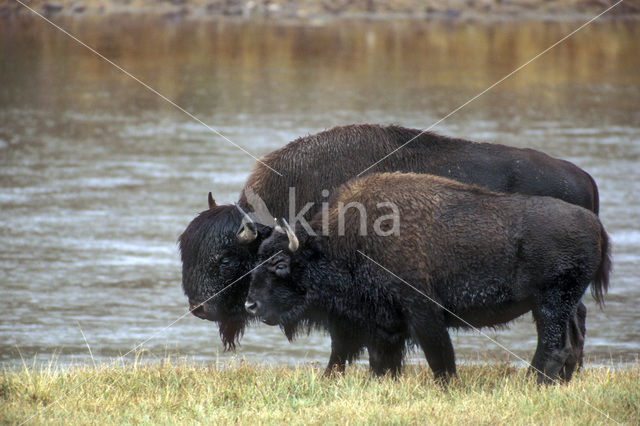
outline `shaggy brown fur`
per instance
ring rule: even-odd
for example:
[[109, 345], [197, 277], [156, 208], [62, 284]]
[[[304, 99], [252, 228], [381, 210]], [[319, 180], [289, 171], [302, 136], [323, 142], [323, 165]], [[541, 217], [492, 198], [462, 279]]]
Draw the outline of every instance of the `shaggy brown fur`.
[[[296, 188], [296, 213], [308, 202], [314, 203], [304, 216], [310, 220], [327, 200], [322, 194], [323, 189], [333, 192], [336, 188], [391, 152], [397, 151], [364, 173], [400, 171], [435, 174], [501, 192], [553, 196], [598, 212], [598, 189], [590, 175], [569, 162], [553, 158], [539, 151], [451, 138], [404, 127], [363, 124], [338, 127], [316, 134], [302, 137], [265, 156], [262, 161], [283, 175], [278, 175], [261, 163], [257, 163], [245, 186], [250, 188], [262, 198], [273, 216], [289, 218], [289, 187]], [[233, 348], [249, 319], [243, 307], [249, 283], [248, 277], [240, 280], [224, 292], [219, 292], [255, 266], [257, 247], [263, 234], [252, 246], [241, 246], [235, 238], [243, 216], [231, 205], [213, 205], [203, 212], [191, 222], [180, 238], [182, 261], [182, 285], [191, 305], [197, 307], [196, 316], [219, 322], [222, 340], [227, 348]], [[574, 336], [584, 336], [586, 308], [581, 304]], [[247, 211], [252, 210], [243, 191], [238, 204]]]
[[[541, 383], [560, 377], [568, 381], [576, 366], [583, 342], [572, 341], [573, 323], [582, 296], [591, 282], [594, 298], [601, 304], [607, 289], [611, 265], [607, 233], [594, 213], [554, 198], [500, 194], [430, 175], [386, 173], [369, 175], [346, 184], [338, 190], [330, 205], [329, 236], [310, 235], [301, 226], [296, 229], [299, 249], [288, 249], [291, 239], [281, 232], [275, 232], [260, 245], [259, 261], [270, 260], [253, 271], [246, 307], [268, 324], [280, 324], [289, 336], [301, 325], [325, 326], [332, 335], [332, 356], [338, 365], [356, 345], [367, 346], [370, 354], [370, 366], [375, 374], [398, 373], [406, 341], [410, 340], [420, 344], [436, 377], [440, 379], [455, 374], [454, 354], [447, 327], [480, 327], [501, 325], [531, 310], [538, 328], [538, 346], [531, 365]], [[383, 236], [370, 232], [377, 217], [389, 213], [378, 209], [380, 202], [391, 202], [399, 209], [400, 233]], [[361, 233], [360, 212], [353, 208], [340, 213], [340, 204], [360, 203], [366, 212], [366, 236]], [[321, 230], [322, 218], [317, 214], [312, 223], [316, 231]], [[344, 214], [347, 225], [341, 234], [338, 218]]]

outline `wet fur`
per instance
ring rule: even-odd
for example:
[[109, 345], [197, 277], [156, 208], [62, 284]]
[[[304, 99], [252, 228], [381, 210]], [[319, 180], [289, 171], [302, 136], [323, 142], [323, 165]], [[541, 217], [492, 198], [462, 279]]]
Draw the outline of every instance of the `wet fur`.
[[[253, 271], [248, 299], [260, 303], [259, 315], [271, 323], [278, 322], [289, 336], [301, 324], [325, 327], [332, 336], [332, 359], [327, 369], [342, 368], [354, 348], [366, 346], [370, 353], [370, 367], [375, 374], [399, 373], [407, 341], [419, 343], [437, 379], [444, 380], [455, 373], [455, 359], [447, 327], [491, 327], [504, 324], [532, 309], [538, 330], [538, 345], [532, 364], [540, 382], [557, 378], [569, 380], [581, 357], [585, 334], [572, 338], [569, 333], [581, 328], [579, 316], [586, 314], [579, 300], [591, 282], [595, 300], [602, 305], [607, 290], [611, 265], [608, 237], [596, 215], [587, 210], [553, 198], [498, 194], [431, 175], [389, 173], [371, 175], [351, 182], [340, 188], [330, 208], [329, 237], [310, 236], [300, 227], [296, 230], [301, 248], [293, 254], [287, 250], [288, 237], [276, 231], [260, 246], [259, 259], [265, 259], [280, 251], [273, 260]], [[359, 216], [353, 209], [346, 212], [346, 235], [338, 235], [337, 203], [359, 202], [366, 207], [369, 230], [375, 218], [376, 204], [382, 201], [394, 202], [401, 210], [401, 236], [358, 235]], [[401, 281], [357, 252], [363, 252], [399, 276]], [[281, 276], [274, 272], [279, 262], [287, 266], [287, 276]], [[406, 285], [402, 280], [411, 284], [438, 304]], [[319, 230], [321, 217], [316, 216], [312, 224]]]
[[[251, 187], [265, 202], [271, 213], [277, 217], [288, 217], [288, 187], [296, 187], [297, 209], [309, 202], [315, 203], [305, 216], [309, 220], [320, 210], [322, 203], [328, 201], [320, 195], [323, 188], [332, 191], [383, 157], [417, 136], [417, 138], [365, 173], [396, 171], [430, 173], [485, 187], [494, 191], [553, 196], [597, 212], [598, 196], [596, 184], [587, 173], [569, 162], [553, 158], [539, 151], [457, 139], [403, 127], [362, 124], [337, 127], [312, 135], [302, 137], [263, 157], [249, 177], [245, 187]], [[220, 290], [232, 280], [251, 270], [255, 263], [257, 247], [260, 241], [268, 232], [262, 233], [257, 242], [245, 250], [238, 250], [235, 234], [241, 223], [241, 217], [232, 205], [218, 205], [203, 212], [192, 221], [179, 239], [182, 262], [183, 290], [193, 304], [202, 302]], [[234, 291], [228, 291], [211, 300], [207, 305], [209, 310], [216, 311], [215, 319], [220, 325], [220, 331], [225, 347], [232, 348], [239, 339], [249, 318], [242, 310], [249, 284], [247, 277], [234, 285]], [[231, 277], [227, 274], [214, 275], [216, 254], [232, 251], [238, 269]], [[246, 210], [250, 209], [243, 191], [238, 204]], [[266, 165], [280, 172], [283, 176], [276, 175]]]

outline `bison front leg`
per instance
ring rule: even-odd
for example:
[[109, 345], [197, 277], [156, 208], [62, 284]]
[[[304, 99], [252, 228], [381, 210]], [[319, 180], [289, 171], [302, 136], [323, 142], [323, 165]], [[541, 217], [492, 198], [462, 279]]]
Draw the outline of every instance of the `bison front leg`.
[[368, 345], [370, 369], [375, 376], [382, 376], [388, 373], [393, 377], [395, 377], [400, 374], [404, 355], [404, 341], [391, 343], [385, 342]]
[[444, 321], [432, 321], [434, 320], [411, 324], [410, 331], [413, 338], [420, 346], [424, 352], [425, 356], [437, 382], [444, 384], [448, 383], [451, 377], [456, 376], [455, 355], [450, 336], [444, 324]]
[[352, 361], [357, 358], [363, 350], [363, 345], [357, 337], [344, 332], [337, 327], [330, 327], [331, 343], [331, 352], [328, 364], [324, 372], [324, 376], [329, 377], [337, 373], [342, 373], [345, 371], [346, 363]]
[[324, 372], [324, 377], [330, 377], [336, 374], [340, 374], [344, 373], [348, 356], [347, 351], [342, 348], [336, 348], [332, 341], [332, 349], [329, 360]]

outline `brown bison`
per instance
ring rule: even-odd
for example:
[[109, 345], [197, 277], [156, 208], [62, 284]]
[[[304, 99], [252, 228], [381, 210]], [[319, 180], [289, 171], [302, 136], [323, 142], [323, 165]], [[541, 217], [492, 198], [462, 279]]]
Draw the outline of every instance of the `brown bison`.
[[[439, 177], [424, 174], [382, 173], [355, 179], [338, 190], [327, 211], [318, 213], [311, 222], [311, 234], [299, 225], [294, 232], [286, 223], [285, 233], [279, 227], [261, 244], [258, 255], [259, 267], [253, 271], [246, 309], [268, 324], [278, 324], [291, 336], [301, 325], [327, 328], [332, 336], [339, 336], [354, 345], [368, 347], [370, 367], [375, 374], [397, 373], [408, 340], [417, 343], [423, 350], [436, 379], [444, 380], [456, 372], [453, 348], [447, 328], [498, 326], [532, 310], [538, 333], [538, 345], [530, 366], [540, 381], [569, 380], [576, 365], [570, 323], [589, 284], [596, 301], [601, 304], [608, 287], [610, 261], [608, 237], [597, 216], [588, 210], [551, 197], [500, 194]], [[345, 342], [333, 343], [334, 349]]]
[[[248, 179], [238, 204], [247, 211], [253, 211], [245, 193], [252, 191], [261, 197], [272, 216], [287, 217], [292, 225], [300, 218], [309, 219], [323, 207], [329, 193], [411, 139], [415, 139], [370, 169], [366, 173], [392, 171], [429, 173], [480, 186], [499, 192], [552, 196], [598, 213], [598, 192], [595, 182], [587, 173], [569, 162], [553, 158], [538, 151], [451, 138], [397, 126], [351, 125], [332, 129], [298, 139], [262, 158]], [[208, 209], [197, 216], [188, 226], [179, 239], [182, 261], [182, 285], [194, 315], [219, 323], [221, 337], [226, 347], [233, 347], [250, 319], [243, 306], [249, 286], [248, 272], [256, 265], [257, 248], [264, 234], [270, 232], [270, 226], [256, 225], [237, 234], [244, 217], [233, 205], [217, 205], [210, 195]], [[586, 309], [581, 305], [572, 323], [572, 336], [577, 357], [581, 358]], [[290, 193], [295, 191], [295, 211], [290, 214]], [[338, 367], [344, 368], [343, 359], [332, 355], [330, 360], [337, 360]], [[274, 173], [269, 167], [279, 171], [281, 175]], [[357, 355], [360, 348], [352, 348]]]

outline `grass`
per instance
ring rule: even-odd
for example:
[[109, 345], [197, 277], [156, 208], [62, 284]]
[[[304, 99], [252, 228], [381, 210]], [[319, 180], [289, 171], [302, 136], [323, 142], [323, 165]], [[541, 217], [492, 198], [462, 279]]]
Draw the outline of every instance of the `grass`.
[[425, 366], [407, 366], [399, 379], [371, 378], [365, 366], [351, 366], [345, 375], [331, 379], [323, 378], [321, 369], [308, 366], [298, 368], [259, 366], [235, 362], [216, 367], [167, 360], [159, 364], [60, 368], [51, 366], [40, 369], [28, 368], [0, 373], [0, 424], [20, 424], [28, 419], [28, 424], [121, 424], [125, 423], [160, 424], [246, 424], [263, 423], [318, 424], [416, 424], [615, 424], [605, 416], [625, 424], [640, 424], [640, 363], [628, 368], [585, 368], [567, 385], [539, 387], [521, 370], [508, 365], [460, 365], [457, 379], [445, 390], [434, 383], [430, 372]]

